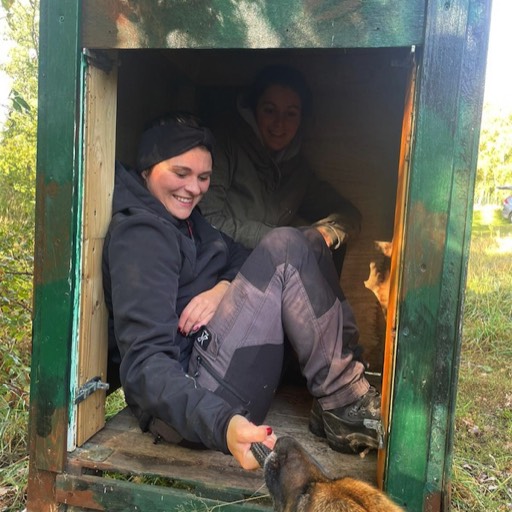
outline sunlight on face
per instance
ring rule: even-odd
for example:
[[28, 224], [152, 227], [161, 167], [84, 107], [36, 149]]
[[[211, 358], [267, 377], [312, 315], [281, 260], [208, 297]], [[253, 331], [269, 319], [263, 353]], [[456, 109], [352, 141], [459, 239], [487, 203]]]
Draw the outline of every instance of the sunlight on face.
[[279, 85], [272, 85], [267, 88], [259, 99], [256, 108], [256, 122], [265, 146], [272, 152], [280, 151], [286, 147], [292, 141], [296, 134], [301, 122], [301, 101], [299, 95], [291, 88]]
[[199, 202], [209, 187], [212, 168], [212, 158], [210, 152], [204, 147], [195, 147], [189, 151], [156, 164], [150, 171], [142, 174], [148, 189], [165, 207], [174, 217], [184, 220], [189, 217], [193, 209]]

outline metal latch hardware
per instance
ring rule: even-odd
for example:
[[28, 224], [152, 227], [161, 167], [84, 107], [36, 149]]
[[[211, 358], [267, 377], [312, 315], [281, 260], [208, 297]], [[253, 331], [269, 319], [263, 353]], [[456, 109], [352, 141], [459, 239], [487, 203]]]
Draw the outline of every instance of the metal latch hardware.
[[108, 390], [110, 386], [108, 383], [102, 382], [100, 376], [96, 376], [87, 382], [79, 388], [76, 394], [74, 403], [77, 404], [85, 400], [89, 396], [98, 390]]

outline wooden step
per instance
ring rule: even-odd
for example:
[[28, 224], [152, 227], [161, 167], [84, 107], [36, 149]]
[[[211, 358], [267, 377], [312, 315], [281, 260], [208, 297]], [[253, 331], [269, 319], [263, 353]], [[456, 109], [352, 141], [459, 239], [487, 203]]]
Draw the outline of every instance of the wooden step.
[[[126, 408], [108, 421], [105, 427], [81, 447], [68, 454], [68, 476], [58, 483], [62, 500], [67, 491], [67, 500], [70, 501], [70, 489], [86, 485], [96, 475], [104, 483], [107, 478], [122, 479], [127, 476], [132, 481], [179, 489], [206, 499], [228, 502], [261, 495], [263, 505], [270, 505], [262, 470], [244, 471], [231, 456], [209, 450], [194, 450], [161, 442], [155, 444], [152, 434], [142, 433], [134, 416]], [[272, 426], [277, 436], [290, 435], [296, 438], [332, 476], [348, 475], [376, 484], [376, 455], [373, 451], [365, 456], [337, 453], [329, 448], [326, 441], [311, 434], [308, 429], [308, 421], [311, 398], [302, 386], [289, 386], [279, 390], [265, 423]], [[71, 483], [72, 475], [80, 480], [80, 485]], [[83, 475], [88, 475], [85, 479], [79, 479]]]

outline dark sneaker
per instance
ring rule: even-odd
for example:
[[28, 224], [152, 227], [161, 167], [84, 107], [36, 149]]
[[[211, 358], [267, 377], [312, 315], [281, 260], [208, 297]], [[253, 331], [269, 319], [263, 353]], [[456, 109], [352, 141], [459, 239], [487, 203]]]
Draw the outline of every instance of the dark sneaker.
[[367, 448], [376, 449], [382, 445], [381, 406], [381, 397], [379, 392], [371, 386], [367, 393], [355, 402], [344, 407], [323, 411], [317, 400], [313, 401], [309, 425], [310, 431], [317, 436], [326, 437], [330, 447], [334, 450], [346, 453], [358, 453]]

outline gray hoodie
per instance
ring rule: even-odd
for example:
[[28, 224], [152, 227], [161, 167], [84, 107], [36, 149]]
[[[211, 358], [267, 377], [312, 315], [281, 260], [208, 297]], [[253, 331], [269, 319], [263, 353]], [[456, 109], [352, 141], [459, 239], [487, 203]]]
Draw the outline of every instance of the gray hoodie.
[[215, 163], [210, 187], [201, 204], [201, 209], [206, 218], [216, 227], [248, 247], [254, 248], [266, 233], [275, 227], [289, 225], [297, 226], [310, 224], [329, 215], [344, 228], [349, 235], [357, 233], [360, 228], [361, 216], [357, 208], [344, 198], [328, 183], [317, 178], [300, 151], [300, 133], [279, 155], [271, 155], [263, 145], [252, 111], [241, 106], [239, 101], [237, 115], [232, 119], [225, 120], [214, 129], [216, 140]]

